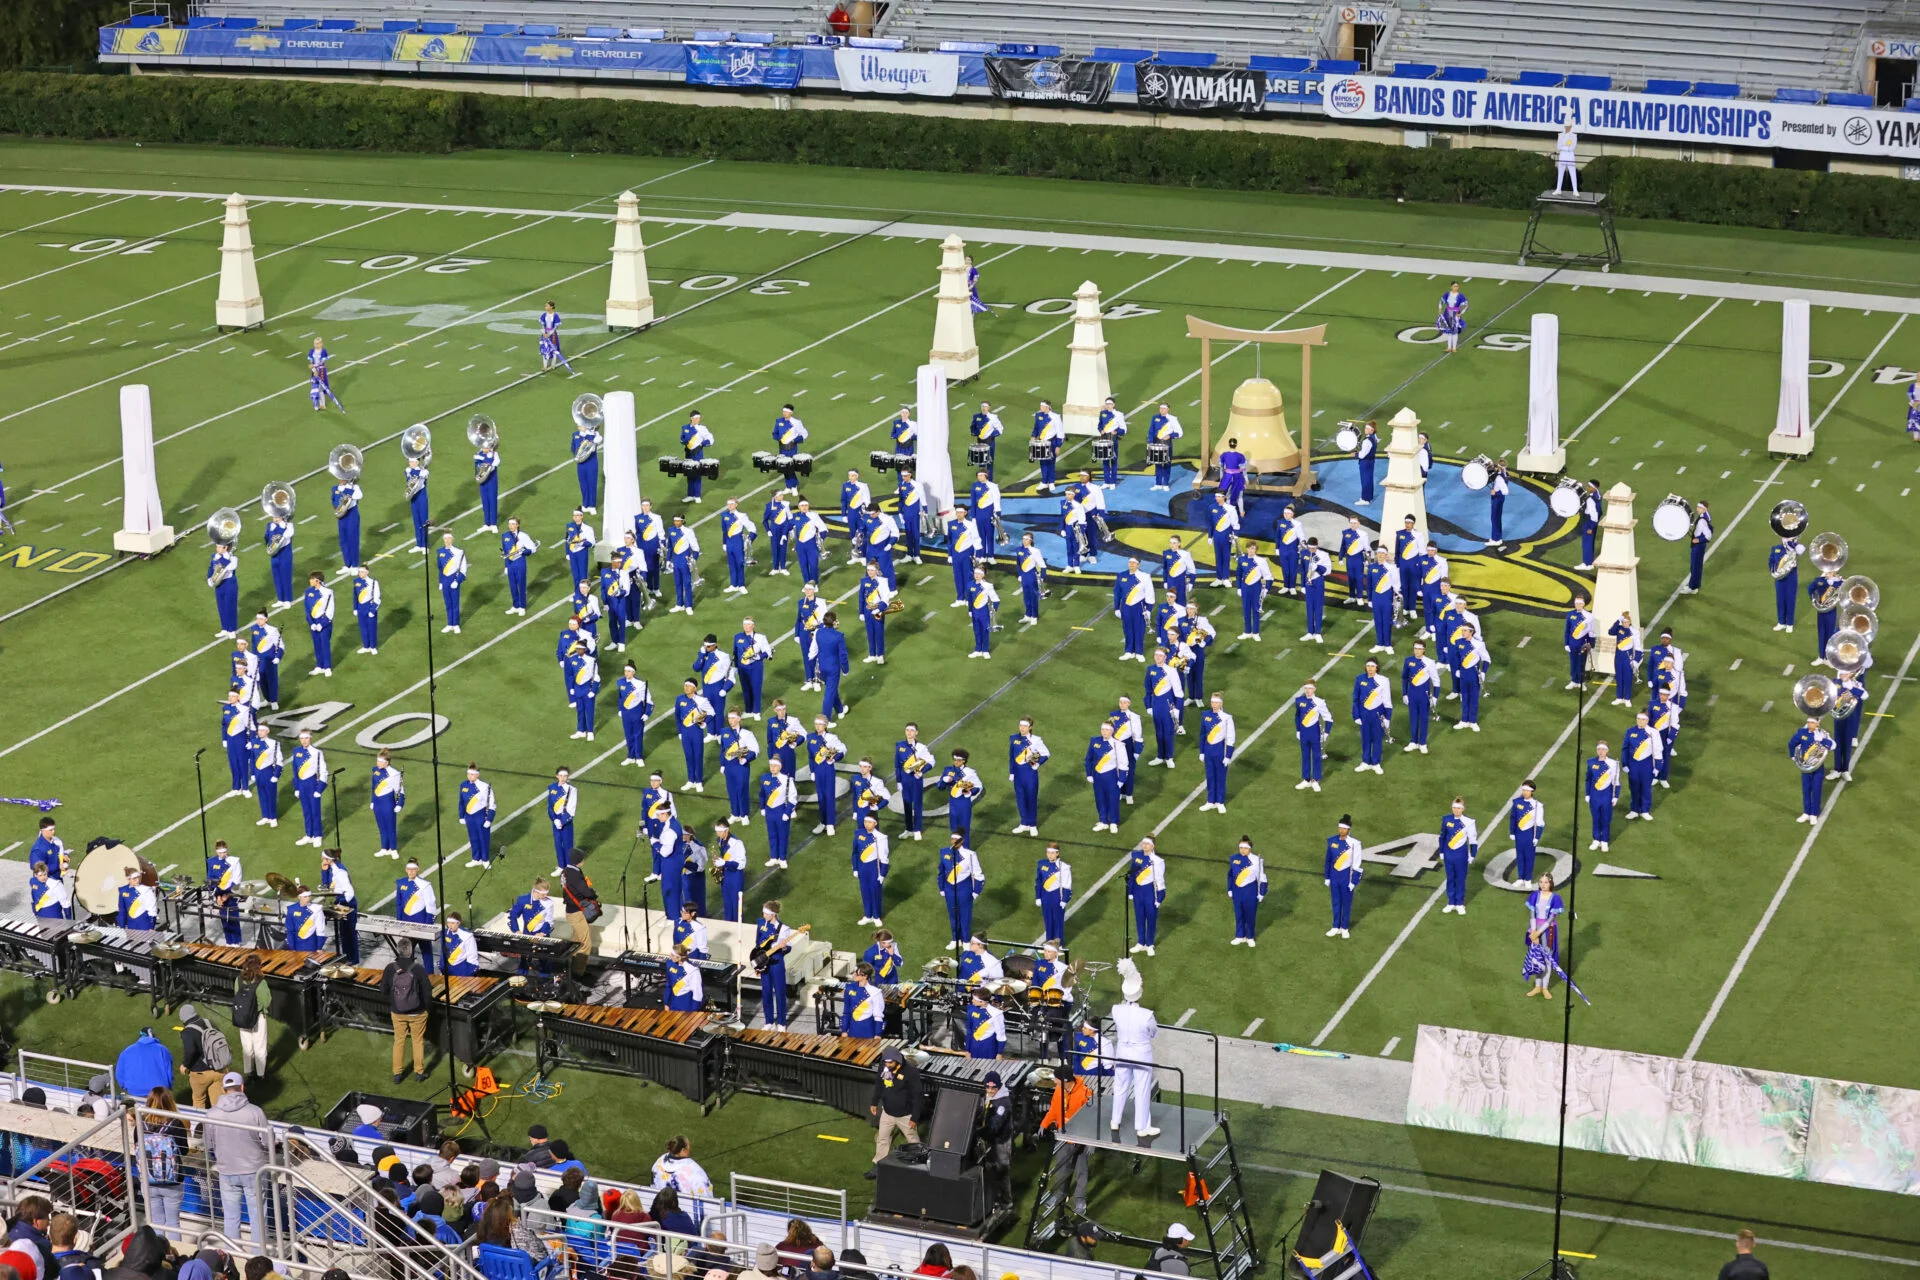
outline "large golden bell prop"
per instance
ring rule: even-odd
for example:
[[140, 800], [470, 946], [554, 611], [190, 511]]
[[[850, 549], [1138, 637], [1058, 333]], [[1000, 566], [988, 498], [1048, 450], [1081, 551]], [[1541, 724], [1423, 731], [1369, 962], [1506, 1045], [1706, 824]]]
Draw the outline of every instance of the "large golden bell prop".
[[1238, 441], [1238, 450], [1247, 456], [1250, 471], [1259, 474], [1271, 474], [1292, 470], [1299, 465], [1299, 450], [1288, 428], [1281, 392], [1273, 383], [1262, 377], [1243, 381], [1234, 392], [1225, 433], [1227, 440]]

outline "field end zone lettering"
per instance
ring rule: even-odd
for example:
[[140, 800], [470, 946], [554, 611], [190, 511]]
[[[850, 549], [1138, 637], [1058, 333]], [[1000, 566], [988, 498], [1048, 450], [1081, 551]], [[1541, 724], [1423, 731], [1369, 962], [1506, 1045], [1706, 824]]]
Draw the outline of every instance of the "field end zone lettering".
[[112, 553], [76, 551], [69, 554], [64, 558], [46, 567], [44, 571], [66, 573], [82, 573], [112, 559]]
[[30, 569], [40, 565], [44, 561], [52, 560], [64, 554], [64, 548], [53, 548], [39, 554], [32, 545], [22, 543], [0, 554], [0, 563], [10, 563], [15, 569]]
[[40, 551], [30, 544], [20, 544], [0, 553], [0, 564], [8, 564], [17, 569], [39, 569], [44, 572], [73, 573], [85, 572], [112, 559], [112, 553], [85, 551], [71, 551], [58, 547]]

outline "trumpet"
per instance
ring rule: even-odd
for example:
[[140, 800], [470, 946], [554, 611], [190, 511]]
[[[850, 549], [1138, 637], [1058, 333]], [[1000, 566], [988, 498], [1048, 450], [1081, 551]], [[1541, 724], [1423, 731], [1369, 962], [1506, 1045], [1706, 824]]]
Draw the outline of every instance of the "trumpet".
[[727, 759], [741, 761], [748, 759], [750, 754], [743, 744], [737, 742], [727, 748], [724, 754]]
[[902, 765], [903, 771], [916, 778], [923, 776], [928, 766], [926, 762], [917, 755], [910, 755]]
[[[523, 558], [527, 553], [517, 537], [509, 550], [506, 557], [508, 561], [517, 561]], [[537, 552], [540, 545], [536, 540], [532, 549]]]

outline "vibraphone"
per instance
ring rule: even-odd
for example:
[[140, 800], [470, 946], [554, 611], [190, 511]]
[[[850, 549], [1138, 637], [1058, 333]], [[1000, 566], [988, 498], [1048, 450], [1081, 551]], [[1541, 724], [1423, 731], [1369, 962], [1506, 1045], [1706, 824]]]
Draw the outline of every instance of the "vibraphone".
[[69, 936], [79, 927], [72, 921], [33, 918], [29, 920], [0, 919], [0, 969], [20, 973], [36, 980], [51, 979], [54, 985], [45, 993], [48, 1003], [57, 1003], [62, 997], [62, 981], [70, 965]]
[[131, 931], [109, 926], [95, 926], [75, 931], [70, 940], [71, 962], [63, 978], [68, 995], [90, 987], [105, 987], [149, 994], [155, 1016], [164, 1009], [166, 959], [155, 954], [156, 948], [165, 950], [182, 946], [176, 934], [154, 931]]
[[[982, 1059], [943, 1053], [928, 1053], [918, 1060], [923, 1090], [930, 1104], [940, 1089], [953, 1089], [984, 1096], [986, 1074], [997, 1071], [1012, 1102], [1015, 1133], [1030, 1137], [1038, 1133], [1049, 1103], [1053, 1081], [1051, 1073], [1059, 1068], [1035, 1060], [1006, 1058]], [[1044, 1067], [1050, 1074], [1035, 1079]]]
[[185, 944], [186, 955], [167, 964], [164, 999], [170, 1007], [185, 1002], [202, 1002], [229, 1011], [242, 965], [248, 956], [259, 957], [269, 994], [266, 1012], [270, 1019], [295, 1029], [301, 1049], [307, 1049], [321, 1031], [317, 992], [319, 966], [334, 962], [334, 953], [248, 948], [201, 942]]
[[536, 1061], [543, 1076], [555, 1065], [572, 1065], [642, 1078], [670, 1087], [706, 1109], [721, 1097], [726, 1041], [712, 1031], [710, 1016], [703, 1012], [677, 1012], [653, 1008], [625, 1008], [617, 1006], [565, 1004], [559, 1010], [540, 1013], [536, 1023]]
[[[429, 1040], [440, 1041], [443, 1019], [451, 1018], [446, 1045], [454, 1057], [470, 1067], [513, 1041], [516, 1031], [510, 984], [506, 979], [482, 975], [450, 977], [437, 973], [430, 977]], [[384, 969], [355, 968], [351, 977], [331, 978], [322, 975], [318, 982], [318, 1009], [323, 1032], [342, 1027], [392, 1033], [390, 1001], [381, 991]]]
[[777, 1097], [820, 1102], [853, 1115], [867, 1116], [881, 1054], [888, 1047], [900, 1048], [903, 1042], [896, 1039], [865, 1039], [774, 1031], [759, 1027], [729, 1033], [727, 1077], [732, 1088]]

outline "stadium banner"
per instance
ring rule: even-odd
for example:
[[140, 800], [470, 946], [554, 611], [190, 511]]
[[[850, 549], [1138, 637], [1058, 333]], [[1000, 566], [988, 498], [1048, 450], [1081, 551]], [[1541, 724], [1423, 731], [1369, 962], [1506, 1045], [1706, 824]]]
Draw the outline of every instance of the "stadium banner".
[[1150, 60], [1135, 65], [1137, 102], [1142, 108], [1159, 111], [1190, 112], [1234, 112], [1256, 114], [1264, 110], [1267, 88], [1265, 72], [1229, 69], [1164, 66]]
[[1270, 103], [1280, 103], [1318, 107], [1323, 103], [1323, 81], [1320, 73], [1304, 73], [1297, 75], [1278, 75], [1268, 71], [1266, 75], [1266, 100]]
[[181, 57], [306, 62], [320, 61], [437, 63], [452, 66], [641, 71], [683, 73], [686, 67], [686, 47], [675, 43], [577, 40], [519, 36], [507, 37], [364, 32], [150, 28], [102, 28], [99, 52], [145, 58]]
[[801, 76], [801, 60], [798, 49], [733, 45], [688, 45], [686, 49], [686, 79], [689, 84], [723, 87], [755, 87], [792, 90], [798, 87]]
[[1566, 123], [1582, 133], [1697, 144], [1920, 158], [1920, 114], [1760, 101], [1695, 99], [1566, 89], [1536, 89], [1485, 83], [1463, 84], [1353, 76], [1326, 80], [1323, 86], [1323, 111], [1330, 118], [1349, 120], [1388, 120], [1433, 128], [1499, 128], [1555, 133]]
[[873, 93], [941, 97], [951, 97], [957, 93], [960, 74], [960, 59], [956, 54], [914, 53], [885, 50], [840, 48], [832, 52], [841, 90], [850, 93]]
[[1112, 94], [1118, 66], [1112, 63], [1096, 63], [1070, 58], [1019, 59], [988, 57], [985, 61], [988, 82], [995, 97], [1012, 100], [1057, 102], [1081, 105], [1104, 105]]

